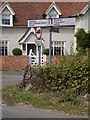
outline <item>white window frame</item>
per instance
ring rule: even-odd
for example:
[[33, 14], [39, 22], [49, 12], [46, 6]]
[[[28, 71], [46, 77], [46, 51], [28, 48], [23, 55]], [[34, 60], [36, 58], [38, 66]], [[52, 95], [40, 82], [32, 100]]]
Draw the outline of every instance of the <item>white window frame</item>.
[[[56, 49], [61, 49], [61, 50], [59, 51], [60, 53], [61, 57], [62, 55], [65, 55], [65, 43], [66, 43], [66, 41], [52, 41], [52, 48], [53, 48], [53, 57], [55, 55], [55, 47]], [[62, 43], [64, 43], [63, 46]], [[62, 48], [63, 48], [63, 51], [62, 51]], [[62, 53], [62, 52], [64, 52]]]
[[11, 7], [8, 3], [7, 0], [3, 5], [0, 10], [0, 16], [2, 20], [2, 16], [2, 14], [5, 8], [7, 8], [10, 13], [10, 25], [2, 24], [2, 21], [1, 19], [0, 24], [1, 26], [12, 27], [13, 27], [13, 17], [15, 14], [15, 13]]
[[[9, 55], [9, 41], [7, 40], [0, 40], [1, 44], [0, 50], [2, 50], [2, 42], [4, 42], [4, 53], [3, 55], [2, 55], [2, 51], [0, 55], [2, 56], [5, 56], [6, 54], [6, 56]], [[5, 52], [5, 47], [7, 46], [7, 54]], [[6, 43], [7, 42], [7, 44]], [[5, 45], [6, 44], [6, 46]]]
[[[2, 26], [5, 26], [10, 27], [11, 26], [12, 28], [13, 24], [13, 15], [10, 14], [10, 25], [4, 24], [2, 22]], [[3, 18], [3, 17], [2, 16], [2, 18]]]

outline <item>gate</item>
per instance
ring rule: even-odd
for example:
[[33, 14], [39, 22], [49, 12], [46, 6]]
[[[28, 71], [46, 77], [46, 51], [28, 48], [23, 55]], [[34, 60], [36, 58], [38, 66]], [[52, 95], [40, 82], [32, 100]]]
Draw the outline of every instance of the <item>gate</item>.
[[[37, 54], [36, 56], [32, 51], [32, 49], [30, 49], [29, 58], [29, 63], [31, 66], [35, 66], [39, 65], [39, 55]], [[46, 62], [46, 55], [42, 55], [41, 53], [41, 61], [40, 65], [43, 66]]]

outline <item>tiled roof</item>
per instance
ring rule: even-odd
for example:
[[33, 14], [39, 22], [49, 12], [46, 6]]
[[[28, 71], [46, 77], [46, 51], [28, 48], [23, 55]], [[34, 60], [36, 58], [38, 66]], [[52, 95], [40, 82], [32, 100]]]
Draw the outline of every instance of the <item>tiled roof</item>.
[[[46, 13], [45, 12], [51, 4], [51, 2], [9, 2], [10, 5], [14, 11], [16, 15], [15, 16], [14, 21], [14, 25], [17, 26], [26, 26], [27, 24], [27, 20], [30, 19], [41, 19], [45, 16], [42, 16]], [[56, 2], [56, 4], [62, 13], [62, 14], [61, 18], [68, 17], [69, 17], [76, 14], [80, 13], [88, 3], [89, 2]]]

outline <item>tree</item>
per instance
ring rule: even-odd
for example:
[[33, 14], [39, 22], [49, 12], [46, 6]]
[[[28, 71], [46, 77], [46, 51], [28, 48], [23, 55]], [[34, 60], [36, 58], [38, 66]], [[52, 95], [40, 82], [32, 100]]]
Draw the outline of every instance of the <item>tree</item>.
[[87, 34], [83, 28], [79, 28], [77, 32], [75, 34], [77, 45], [77, 50], [81, 47], [84, 49], [88, 47], [88, 43], [87, 45], [88, 39], [88, 35], [87, 37], [88, 32]]

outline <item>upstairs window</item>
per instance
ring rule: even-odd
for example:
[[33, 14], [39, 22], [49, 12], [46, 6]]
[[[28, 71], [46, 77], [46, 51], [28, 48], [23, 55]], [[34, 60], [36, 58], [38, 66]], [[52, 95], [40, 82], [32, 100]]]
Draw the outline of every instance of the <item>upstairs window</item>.
[[48, 16], [52, 18], [55, 18], [59, 17], [58, 14], [54, 8], [51, 8], [53, 9], [49, 12]]
[[2, 14], [2, 24], [5, 25], [10, 25], [10, 15]]
[[2, 12], [2, 25], [5, 25], [10, 26], [11, 23], [9, 22], [11, 22], [10, 17], [11, 14], [7, 8], [5, 8]]

